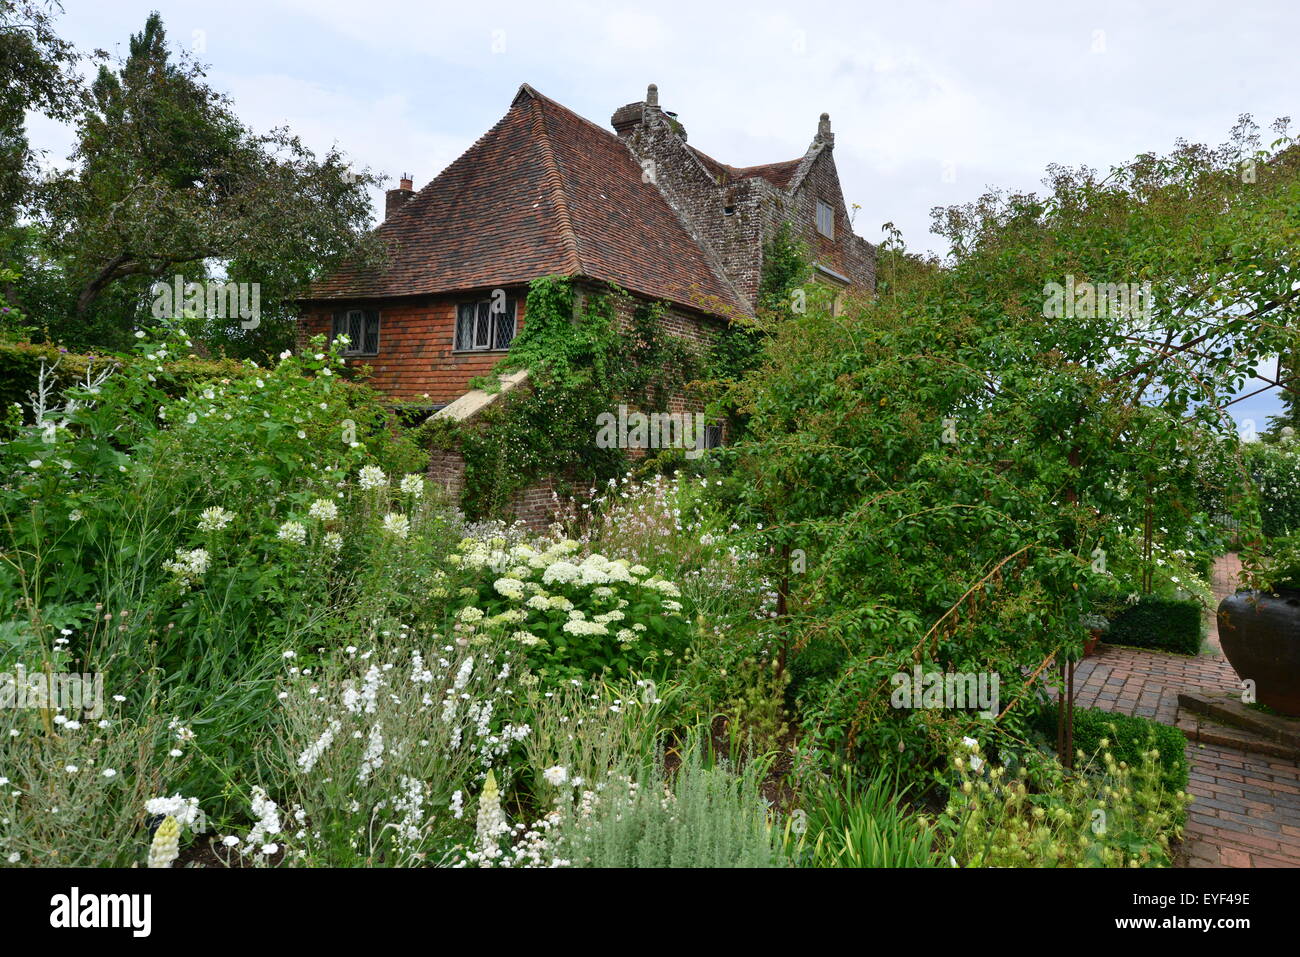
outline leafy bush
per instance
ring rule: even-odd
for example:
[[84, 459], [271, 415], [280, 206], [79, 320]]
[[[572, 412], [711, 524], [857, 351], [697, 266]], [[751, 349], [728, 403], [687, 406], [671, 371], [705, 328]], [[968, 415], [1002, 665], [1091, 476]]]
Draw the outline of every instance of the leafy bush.
[[[1159, 753], [1159, 762], [1163, 770], [1161, 778], [1166, 791], [1172, 794], [1185, 791], [1189, 780], [1189, 766], [1185, 751], [1186, 738], [1180, 729], [1139, 716], [1130, 716], [1097, 709], [1075, 709], [1073, 737], [1076, 750], [1091, 754], [1104, 746], [1116, 759], [1134, 766], [1139, 764], [1144, 753], [1154, 747]], [[1043, 708], [1038, 723], [1039, 730], [1054, 741], [1057, 727], [1057, 709], [1053, 703]]]
[[1273, 444], [1253, 442], [1248, 448], [1248, 466], [1260, 498], [1261, 529], [1266, 536], [1279, 536], [1300, 530], [1300, 445], [1293, 441]]
[[938, 825], [947, 837], [947, 850], [957, 865], [973, 867], [1168, 867], [1172, 840], [1179, 836], [1188, 795], [1167, 789], [1160, 755], [1154, 747], [1138, 752], [1133, 763], [1115, 757], [1103, 738], [1091, 755], [1081, 749], [1075, 772], [1066, 772], [1055, 762], [1022, 762], [1017, 768], [991, 766], [973, 739], [966, 739], [951, 758], [956, 777]]
[[1171, 599], [1148, 595], [1123, 610], [1112, 620], [1107, 638], [1109, 643], [1194, 655], [1199, 653], [1204, 632], [1203, 608], [1199, 602], [1191, 599]]
[[[708, 761], [703, 744], [689, 743], [680, 751], [680, 763], [670, 771], [661, 753], [631, 772], [617, 769], [599, 781], [574, 781], [564, 766], [550, 769], [555, 791], [555, 808], [541, 821], [513, 836], [502, 815], [496, 795], [486, 787], [481, 799], [476, 848], [465, 855], [468, 863], [481, 865], [643, 868], [684, 867], [743, 868], [787, 866], [780, 832], [767, 815], [759, 787], [766, 765], [752, 761], [739, 771]], [[486, 799], [489, 813], [482, 814]]]

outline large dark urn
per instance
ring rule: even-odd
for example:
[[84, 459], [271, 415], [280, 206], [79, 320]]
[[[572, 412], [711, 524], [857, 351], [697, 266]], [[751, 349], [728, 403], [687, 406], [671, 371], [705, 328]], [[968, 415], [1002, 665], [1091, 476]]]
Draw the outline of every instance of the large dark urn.
[[1300, 589], [1282, 588], [1267, 592], [1242, 591], [1224, 598], [1218, 609], [1219, 637], [1224, 654], [1242, 680], [1254, 680], [1258, 702], [1283, 714], [1300, 716]]

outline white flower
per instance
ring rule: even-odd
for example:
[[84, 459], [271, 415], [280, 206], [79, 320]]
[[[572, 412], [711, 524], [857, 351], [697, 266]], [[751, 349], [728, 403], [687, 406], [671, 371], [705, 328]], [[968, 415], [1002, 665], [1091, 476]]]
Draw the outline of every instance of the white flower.
[[108, 768], [110, 769], [105, 769], [102, 773], [103, 777], [111, 779], [117, 775], [117, 771], [114, 769]]
[[327, 532], [322, 539], [322, 543], [327, 550], [333, 552], [339, 552], [343, 545], [343, 538], [338, 532]]
[[199, 807], [197, 798], [184, 798], [178, 795], [151, 799], [145, 802], [145, 809], [148, 814], [155, 816], [174, 817], [183, 827], [188, 826], [197, 831], [202, 831], [206, 825], [206, 819]]
[[331, 521], [337, 519], [339, 514], [337, 505], [334, 501], [327, 499], [317, 499], [310, 507], [308, 513], [310, 517], [323, 521]]
[[388, 480], [382, 469], [377, 466], [364, 466], [359, 473], [358, 484], [361, 489], [366, 490], [382, 488], [387, 486]]
[[543, 573], [542, 580], [544, 584], [563, 583], [569, 583], [579, 578], [582, 574], [579, 568], [571, 563], [564, 561], [557, 561], [550, 565]]
[[543, 771], [543, 776], [547, 782], [556, 787], [563, 785], [568, 779], [568, 770], [563, 766], [554, 766]]
[[409, 520], [406, 516], [399, 513], [387, 513], [383, 519], [383, 525], [384, 531], [400, 539], [405, 539], [409, 536], [410, 524]]
[[523, 582], [513, 578], [503, 577], [495, 581], [493, 586], [496, 591], [503, 596], [515, 600], [522, 600], [524, 596], [523, 587]]
[[201, 531], [211, 532], [223, 530], [234, 518], [234, 514], [219, 506], [214, 506], [203, 510], [200, 515], [198, 526]]
[[182, 825], [176, 817], [168, 815], [159, 825], [154, 835], [148, 854], [147, 868], [169, 868], [179, 855], [179, 841]]
[[420, 499], [424, 492], [425, 483], [423, 477], [417, 474], [408, 474], [402, 478], [400, 485], [400, 490], [404, 495], [408, 495], [416, 499]]
[[301, 545], [305, 543], [307, 534], [306, 528], [300, 523], [296, 521], [287, 521], [280, 526], [277, 534], [277, 538], [295, 545]]
[[11, 864], [16, 864], [21, 860], [21, 856], [19, 852], [12, 852], [7, 858], [7, 862]]

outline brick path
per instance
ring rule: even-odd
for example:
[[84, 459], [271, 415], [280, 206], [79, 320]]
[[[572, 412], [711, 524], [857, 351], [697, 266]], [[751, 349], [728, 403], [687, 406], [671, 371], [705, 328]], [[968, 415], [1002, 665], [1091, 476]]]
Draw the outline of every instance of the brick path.
[[[1189, 789], [1196, 797], [1189, 810], [1184, 847], [1190, 867], [1300, 867], [1300, 767], [1295, 762], [1217, 745], [1189, 743], [1187, 751], [1191, 765]], [[1096, 655], [1077, 664], [1075, 680], [1076, 705], [1149, 717], [1167, 724], [1177, 723], [1179, 690], [1238, 691], [1239, 679], [1220, 651], [1216, 621], [1211, 617], [1207, 652], [1194, 658], [1101, 644]], [[1234, 590], [1241, 564], [1233, 554], [1217, 560], [1213, 573], [1214, 596], [1220, 599]]]

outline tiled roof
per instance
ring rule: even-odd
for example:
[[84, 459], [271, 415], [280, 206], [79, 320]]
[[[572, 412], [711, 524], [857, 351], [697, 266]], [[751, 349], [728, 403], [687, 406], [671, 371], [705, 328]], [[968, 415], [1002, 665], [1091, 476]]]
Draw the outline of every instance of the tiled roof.
[[742, 168], [738, 168], [722, 163], [693, 147], [687, 146], [716, 177], [724, 181], [757, 177], [763, 178], [780, 188], [785, 189], [802, 162], [802, 158], [786, 161]]
[[519, 284], [547, 274], [573, 275], [611, 282], [631, 291], [714, 314], [746, 311], [735, 291], [713, 266], [654, 184], [644, 181], [641, 167], [618, 137], [523, 85], [506, 116], [377, 229], [388, 251], [388, 263], [380, 269], [346, 265], [313, 285], [304, 299], [385, 298]]

